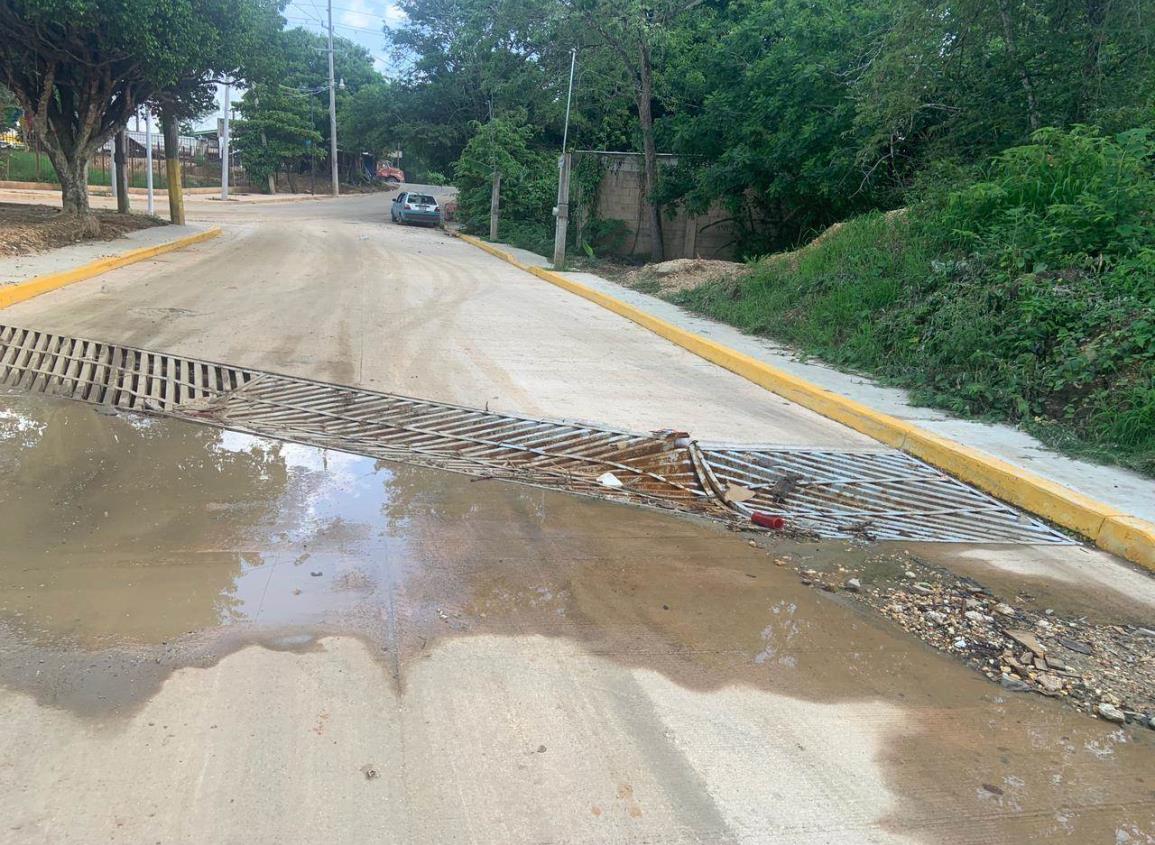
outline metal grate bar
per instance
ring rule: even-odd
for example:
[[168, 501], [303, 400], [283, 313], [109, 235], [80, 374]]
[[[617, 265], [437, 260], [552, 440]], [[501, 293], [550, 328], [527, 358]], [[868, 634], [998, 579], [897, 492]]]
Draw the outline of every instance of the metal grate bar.
[[[783, 516], [791, 529], [819, 536], [942, 542], [1065, 543], [1070, 540], [1043, 524], [895, 449], [841, 450], [697, 443], [676, 432], [640, 434], [599, 426], [503, 414], [312, 381], [157, 352], [0, 325], [0, 385], [138, 412], [158, 414], [388, 460], [688, 512], [745, 525], [754, 511]], [[740, 503], [728, 503], [727, 489], [744, 487], [752, 497]], [[606, 486], [598, 479], [609, 471], [622, 486]]]

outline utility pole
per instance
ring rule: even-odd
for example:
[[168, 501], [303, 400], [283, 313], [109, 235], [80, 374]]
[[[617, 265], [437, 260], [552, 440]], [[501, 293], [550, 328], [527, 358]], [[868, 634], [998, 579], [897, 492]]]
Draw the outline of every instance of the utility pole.
[[501, 175], [500, 171], [495, 168], [492, 174], [492, 179], [490, 213], [489, 236], [490, 241], [496, 241], [498, 237], [500, 200], [500, 191]]
[[336, 110], [335, 95], [334, 53], [333, 38], [332, 7], [332, 0], [328, 0], [328, 76], [329, 98], [331, 174], [332, 183], [331, 192], [334, 197], [339, 196], [339, 179]]
[[557, 205], [553, 260], [553, 268], [559, 270], [564, 267], [566, 258], [566, 245], [569, 211], [569, 189], [571, 158], [570, 153], [563, 153], [559, 158], [559, 185]]
[[146, 161], [147, 167], [146, 174], [147, 214], [154, 215], [153, 172], [153, 143], [151, 109], [146, 108], [145, 116], [146, 150]]
[[229, 183], [229, 121], [230, 99], [230, 83], [225, 81], [224, 90], [224, 114], [220, 139], [221, 171], [221, 201], [228, 201]]
[[556, 221], [553, 260], [553, 268], [560, 269], [564, 268], [566, 257], [566, 246], [569, 212], [569, 189], [571, 157], [566, 150], [568, 142], [568, 128], [572, 98], [573, 82], [576, 63], [576, 49], [571, 49], [571, 62], [563, 138], [562, 154], [559, 158], [559, 180], [556, 211]]

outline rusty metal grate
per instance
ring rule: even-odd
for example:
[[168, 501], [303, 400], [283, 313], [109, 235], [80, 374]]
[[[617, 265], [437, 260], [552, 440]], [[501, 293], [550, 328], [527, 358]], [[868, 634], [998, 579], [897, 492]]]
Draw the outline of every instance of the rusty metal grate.
[[753, 511], [785, 517], [788, 529], [817, 536], [942, 542], [1067, 543], [1069, 538], [901, 452], [887, 449], [846, 451], [694, 443], [686, 433], [670, 431], [639, 434], [598, 426], [509, 415], [336, 385], [27, 329], [0, 326], [0, 384], [145, 413], [158, 414], [372, 457], [688, 512], [745, 524]]
[[0, 327], [0, 384], [100, 404], [138, 411], [169, 412], [186, 403], [206, 400], [237, 389], [253, 377], [251, 371], [177, 356], [14, 327]]
[[788, 524], [805, 524], [821, 536], [893, 540], [1047, 544], [1071, 542], [1068, 538], [1013, 508], [966, 485], [919, 460], [897, 450], [832, 450], [700, 443], [706, 484], [723, 493], [732, 484], [754, 493], [753, 497], [734, 506], [747, 514], [756, 511], [785, 518]]

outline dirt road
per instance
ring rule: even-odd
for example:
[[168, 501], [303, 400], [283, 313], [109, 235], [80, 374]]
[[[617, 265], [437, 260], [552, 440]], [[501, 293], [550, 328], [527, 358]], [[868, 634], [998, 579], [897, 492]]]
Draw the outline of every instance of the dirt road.
[[[898, 843], [1149, 842], [1155, 836], [1154, 731], [1102, 722], [1038, 695], [1009, 693], [850, 600], [801, 585], [792, 567], [852, 568], [878, 549], [866, 542], [758, 540], [698, 520], [270, 441], [185, 423], [105, 413], [86, 405], [5, 392], [0, 406], [0, 842], [397, 842]], [[224, 239], [31, 300], [0, 315], [3, 321], [507, 411], [584, 418], [641, 429], [677, 425], [709, 438], [856, 447], [874, 444], [708, 365], [632, 325], [438, 233], [386, 225], [385, 198], [212, 209], [230, 228]], [[1134, 621], [1155, 605], [1151, 580], [1082, 548], [939, 547], [914, 553], [972, 574], [1009, 598], [1028, 589], [1049, 607]], [[889, 567], [900, 571], [912, 550], [895, 548]]]

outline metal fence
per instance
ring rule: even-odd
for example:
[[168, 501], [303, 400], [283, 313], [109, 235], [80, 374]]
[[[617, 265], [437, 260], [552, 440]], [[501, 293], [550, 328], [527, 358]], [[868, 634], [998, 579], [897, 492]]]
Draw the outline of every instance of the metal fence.
[[[22, 182], [59, 183], [55, 170], [41, 146], [15, 129], [0, 134], [0, 180]], [[216, 136], [181, 135], [179, 141], [183, 188], [219, 187], [221, 183], [221, 162]], [[147, 163], [148, 136], [144, 130], [128, 130], [127, 134], [126, 165], [130, 187], [145, 188], [147, 183]], [[113, 141], [109, 140], [89, 161], [89, 186], [106, 186], [110, 184], [112, 171]], [[154, 131], [151, 140], [153, 155], [152, 163], [154, 188], [167, 189], [164, 140], [159, 131]], [[248, 178], [236, 155], [231, 154], [230, 185], [240, 188], [248, 187]]]

